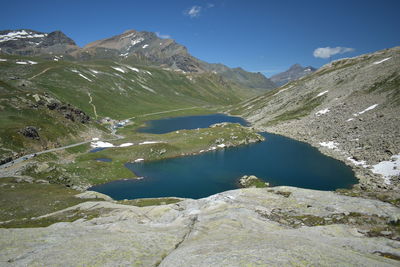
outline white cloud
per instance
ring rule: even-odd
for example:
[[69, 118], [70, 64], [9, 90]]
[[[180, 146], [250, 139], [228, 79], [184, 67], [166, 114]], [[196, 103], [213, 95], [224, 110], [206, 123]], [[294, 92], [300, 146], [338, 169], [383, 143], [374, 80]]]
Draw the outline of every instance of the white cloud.
[[201, 6], [197, 6], [195, 5], [185, 11], [184, 14], [192, 18], [199, 17], [202, 10], [202, 7]]
[[315, 49], [313, 53], [314, 57], [319, 58], [323, 58], [325, 59], [337, 54], [342, 54], [355, 51], [355, 48], [339, 47], [330, 48], [332, 47], [325, 47], [323, 48], [319, 48]]
[[160, 32], [156, 32], [157, 37], [164, 39], [168, 39], [172, 37], [171, 36], [166, 34], [161, 34]]

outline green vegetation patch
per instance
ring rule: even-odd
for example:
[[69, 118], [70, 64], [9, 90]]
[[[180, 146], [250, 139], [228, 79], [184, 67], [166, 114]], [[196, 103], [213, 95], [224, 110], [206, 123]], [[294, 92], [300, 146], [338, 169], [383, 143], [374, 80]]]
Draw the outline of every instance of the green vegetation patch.
[[275, 117], [270, 121], [266, 124], [271, 125], [273, 125], [283, 121], [293, 120], [295, 119], [299, 119], [308, 115], [317, 107], [322, 104], [322, 102], [323, 98], [319, 97], [317, 98], [307, 97], [307, 99], [303, 101], [303, 103], [295, 109], [289, 110]]
[[181, 201], [182, 201], [182, 199], [174, 198], [146, 198], [142, 199], [124, 200], [118, 201], [119, 205], [120, 204], [136, 206], [140, 207], [151, 206], [155, 206], [171, 204], [177, 203]]
[[396, 105], [400, 105], [400, 77], [399, 73], [395, 72], [389, 76], [384, 79], [381, 80], [374, 83], [371, 87], [366, 90], [366, 93], [372, 93], [370, 92], [380, 93], [387, 92], [388, 94], [388, 98], [390, 102]]
[[[212, 148], [221, 149], [225, 148], [217, 148], [218, 145], [227, 147], [241, 145], [263, 140], [263, 137], [250, 128], [244, 127], [238, 124], [226, 123], [228, 124], [220, 124], [210, 128], [176, 131], [164, 134], [153, 134], [139, 133], [132, 131], [129, 136], [120, 140], [110, 141], [114, 146], [118, 146], [124, 143], [133, 143], [133, 146], [123, 147], [112, 147], [93, 153], [84, 153], [70, 154], [74, 159], [62, 164], [56, 161], [47, 164], [51, 167], [38, 171], [37, 166], [29, 167], [24, 174], [40, 179], [45, 179], [55, 183], [84, 186], [99, 184], [115, 180], [136, 178], [136, 175], [123, 165], [129, 162], [133, 162], [138, 159], [143, 159], [147, 161], [159, 160], [167, 158], [189, 155], [207, 151]], [[67, 158], [70, 151], [66, 151], [65, 154], [59, 153], [59, 159]], [[105, 162], [97, 161], [96, 158], [108, 158], [112, 160], [111, 162]], [[147, 141], [152, 141], [157, 143], [144, 144], [140, 144]]]
[[2, 211], [0, 214], [0, 221], [2, 222], [11, 221], [7, 223], [0, 224], [0, 227], [17, 227], [17, 225], [30, 225], [30, 221], [34, 221], [34, 218], [73, 206], [92, 199], [80, 199], [73, 196], [80, 192], [64, 187], [66, 186], [51, 184], [45, 184], [21, 182], [17, 182], [17, 178], [11, 178], [0, 178], [0, 204]]

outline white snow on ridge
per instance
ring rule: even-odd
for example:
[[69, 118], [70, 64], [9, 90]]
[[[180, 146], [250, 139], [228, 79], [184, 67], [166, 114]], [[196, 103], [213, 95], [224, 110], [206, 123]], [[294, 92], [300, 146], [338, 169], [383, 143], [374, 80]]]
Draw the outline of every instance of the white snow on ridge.
[[378, 64], [382, 63], [392, 58], [390, 57], [383, 59], [379, 61], [374, 62], [373, 64], [377, 65]]
[[89, 70], [95, 74], [98, 74], [100, 72], [92, 69]]
[[122, 68], [116, 67], [111, 67], [114, 69], [122, 73], [126, 73], [125, 72]]
[[378, 105], [379, 104], [375, 104], [371, 106], [360, 112], [353, 114], [356, 118], [357, 116], [362, 114], [377, 107]]
[[346, 121], [348, 122], [354, 120], [354, 118], [350, 118]]
[[145, 38], [137, 38], [139, 39], [131, 40], [131, 45], [134, 46], [139, 43], [145, 40], [143, 39]]
[[333, 141], [329, 141], [327, 142], [321, 142], [319, 143], [322, 147], [326, 147], [330, 149], [336, 149], [338, 148], [337, 145], [339, 144]]
[[4, 62], [8, 60], [6, 59], [4, 59], [0, 58], [0, 62]]
[[327, 91], [324, 91], [318, 94], [316, 97], [319, 97], [329, 92], [329, 90], [325, 90]]
[[316, 116], [318, 116], [328, 113], [330, 111], [327, 107], [326, 109], [321, 110], [315, 113]]
[[93, 81], [82, 74], [80, 72], [79, 75], [80, 76], [85, 79], [89, 81], [90, 82], [91, 82]]
[[377, 164], [372, 166], [373, 167], [372, 172], [377, 174], [381, 174], [383, 176], [385, 184], [390, 184], [390, 177], [393, 176], [400, 175], [400, 154], [392, 156], [390, 161], [383, 161]]
[[144, 49], [150, 45], [146, 44], [141, 47]]
[[20, 31], [16, 31], [7, 33], [9, 34], [4, 35], [0, 35], [0, 42], [4, 42], [14, 40], [30, 38], [40, 38], [45, 37], [48, 35], [46, 34], [39, 34], [31, 32], [28, 32], [24, 30]]

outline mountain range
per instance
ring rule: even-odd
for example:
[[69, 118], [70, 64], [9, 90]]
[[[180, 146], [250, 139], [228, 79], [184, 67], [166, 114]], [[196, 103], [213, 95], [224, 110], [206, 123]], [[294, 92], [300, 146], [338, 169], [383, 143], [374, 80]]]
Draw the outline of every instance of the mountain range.
[[63, 56], [64, 59], [84, 61], [93, 60], [111, 60], [128, 62], [150, 66], [154, 66], [161, 67], [185, 73], [201, 73], [212, 72], [221, 75], [223, 78], [238, 84], [239, 86], [252, 88], [261, 91], [271, 89], [277, 87], [274, 83], [260, 73], [256, 73], [248, 72], [240, 68], [236, 68], [232, 69], [222, 64], [212, 64], [199, 60], [188, 53], [187, 48], [177, 43], [172, 39], [166, 39], [160, 38], [154, 33], [145, 31], [141, 32], [133, 30], [126, 31], [122, 34], [90, 43], [81, 48], [77, 46], [75, 42], [60, 31], [55, 31], [50, 33], [46, 33], [25, 29], [20, 30], [12, 30], [0, 31], [0, 52], [5, 54], [31, 56], [41, 56], [46, 58]]
[[[160, 39], [154, 33], [131, 31], [81, 47], [60, 31], [45, 33], [30, 30], [0, 31], [0, 206], [0, 266], [79, 266], [95, 264], [101, 266], [240, 266], [247, 265], [398, 266], [399, 255], [400, 187], [400, 46], [356, 57], [333, 61], [317, 70], [296, 65], [273, 79], [285, 85], [273, 89], [274, 83], [259, 73], [250, 73], [242, 69], [204, 62], [190, 55], [186, 48], [169, 39]], [[224, 157], [225, 144], [246, 145], [257, 135], [256, 131], [267, 131], [302, 141], [326, 154], [351, 166], [359, 180], [358, 184], [334, 191], [320, 191], [286, 186], [238, 189], [196, 200], [170, 197], [153, 199], [115, 200], [86, 188], [110, 181], [141, 182], [141, 178], [125, 167], [127, 162], [140, 162], [212, 152], [215, 157]], [[203, 115], [217, 112], [231, 113], [247, 119], [253, 127], [222, 123], [204, 129], [180, 130], [158, 135], [136, 132], [146, 121], [173, 116]], [[318, 170], [318, 164], [310, 160], [305, 162]], [[281, 167], [293, 169], [283, 160]], [[284, 146], [278, 152], [284, 155], [287, 151]]]
[[304, 76], [316, 71], [316, 68], [310, 66], [304, 67], [299, 64], [294, 64], [287, 70], [281, 73], [279, 73], [270, 77], [270, 80], [276, 84], [277, 86], [281, 86], [287, 83], [298, 79]]

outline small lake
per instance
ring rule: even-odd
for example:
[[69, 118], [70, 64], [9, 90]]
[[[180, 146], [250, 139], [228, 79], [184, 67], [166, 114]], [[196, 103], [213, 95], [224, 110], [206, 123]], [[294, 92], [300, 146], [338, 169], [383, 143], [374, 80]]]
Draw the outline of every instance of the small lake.
[[[244, 175], [254, 175], [269, 182], [271, 186], [284, 185], [321, 190], [334, 190], [338, 188], [349, 188], [358, 182], [351, 168], [339, 161], [324, 155], [308, 144], [278, 135], [267, 133], [262, 133], [266, 141], [243, 146], [218, 150], [196, 155], [151, 162], [127, 163], [126, 167], [133, 171], [136, 175], [144, 177], [140, 180], [120, 180], [101, 185], [95, 186], [90, 189], [106, 194], [117, 200], [124, 199], [163, 197], [169, 197], [200, 198], [224, 191], [238, 188], [237, 179]], [[185, 117], [193, 125], [199, 116]], [[197, 124], [195, 128], [200, 128]]]
[[212, 114], [208, 115], [192, 116], [176, 117], [157, 120], [154, 120], [146, 122], [146, 126], [138, 129], [138, 132], [147, 133], [157, 134], [161, 134], [170, 132], [178, 130], [187, 129], [187, 130], [201, 128], [206, 128], [214, 124], [224, 122], [238, 123], [244, 126], [250, 126], [248, 122], [240, 117], [228, 116], [224, 114]]
[[113, 160], [109, 158], [97, 158], [94, 160], [102, 162], [110, 162]]

